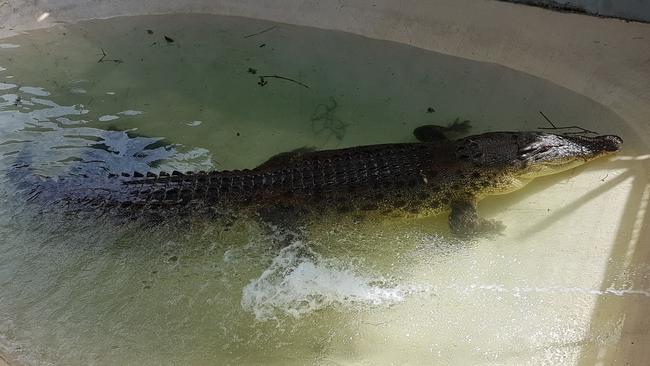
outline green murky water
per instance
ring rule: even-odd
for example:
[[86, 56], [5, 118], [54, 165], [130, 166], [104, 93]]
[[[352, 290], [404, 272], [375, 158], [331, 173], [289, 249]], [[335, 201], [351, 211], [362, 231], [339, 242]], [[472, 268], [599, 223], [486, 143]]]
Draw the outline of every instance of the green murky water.
[[[280, 248], [256, 223], [174, 222], [152, 228], [73, 216], [44, 216], [15, 199], [15, 183], [9, 174], [2, 174], [0, 222], [0, 350], [12, 359], [29, 364], [101, 365], [314, 364], [577, 364], [588, 361], [598, 347], [615, 348], [626, 319], [599, 309], [624, 309], [629, 299], [648, 302], [648, 291], [630, 280], [650, 272], [647, 262], [625, 267], [625, 252], [605, 240], [601, 246], [564, 236], [547, 212], [562, 210], [574, 188], [591, 190], [610, 181], [625, 191], [629, 166], [598, 161], [588, 168], [537, 182], [526, 192], [488, 201], [481, 208], [486, 216], [501, 218], [509, 227], [503, 237], [466, 243], [448, 236], [444, 218], [366, 222], [354, 225], [319, 223], [309, 229], [309, 240]], [[457, 118], [472, 121], [475, 132], [506, 129], [533, 129], [545, 123], [537, 116], [540, 109], [557, 121], [579, 121], [586, 127], [607, 132], [623, 122], [609, 110], [580, 95], [528, 75], [501, 67], [347, 34], [239, 18], [191, 15], [120, 18], [56, 26], [3, 40], [0, 55], [0, 167], [6, 173], [15, 162], [28, 157], [34, 174], [53, 176], [129, 171], [251, 168], [276, 153], [304, 146], [327, 148], [412, 140], [412, 128], [427, 123], [449, 123]], [[605, 190], [591, 204], [621, 213], [626, 202], [611, 203]], [[569, 213], [572, 236], [593, 228]], [[569, 188], [553, 189], [559, 182]]]

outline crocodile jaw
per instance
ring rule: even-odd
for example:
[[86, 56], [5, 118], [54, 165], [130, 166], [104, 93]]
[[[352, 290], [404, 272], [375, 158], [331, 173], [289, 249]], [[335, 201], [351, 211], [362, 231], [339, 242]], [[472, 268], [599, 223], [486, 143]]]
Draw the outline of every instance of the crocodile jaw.
[[623, 142], [620, 137], [611, 135], [591, 137], [570, 135], [550, 135], [545, 135], [529, 145], [520, 150], [519, 159], [523, 161], [526, 168], [519, 177], [526, 179], [555, 174], [574, 168], [596, 159], [613, 154], [619, 151]]

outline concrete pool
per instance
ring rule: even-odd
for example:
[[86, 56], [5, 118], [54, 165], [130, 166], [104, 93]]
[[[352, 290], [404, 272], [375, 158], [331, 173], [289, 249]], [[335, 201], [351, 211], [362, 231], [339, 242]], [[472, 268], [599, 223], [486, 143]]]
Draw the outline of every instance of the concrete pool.
[[[649, 199], [650, 27], [646, 24], [568, 14], [492, 1], [384, 2], [342, 2], [337, 6], [301, 1], [279, 1], [262, 7], [251, 2], [158, 2], [149, 4], [120, 1], [84, 4], [59, 0], [46, 5], [11, 3], [17, 11], [1, 15], [0, 63], [0, 134], [3, 169], [22, 151], [29, 151], [40, 174], [53, 176], [72, 169], [95, 170], [244, 168], [254, 166], [271, 155], [305, 145], [326, 148], [410, 140], [412, 129], [421, 124], [471, 120], [475, 132], [508, 129], [533, 129], [544, 124], [539, 110], [561, 124], [576, 124], [605, 133], [618, 133], [626, 141], [621, 155], [558, 176], [545, 178], [514, 194], [487, 199], [481, 206], [481, 214], [504, 221], [508, 227], [503, 236], [466, 243], [447, 236], [443, 218], [314, 225], [308, 242], [275, 249], [257, 226], [242, 221], [227, 231], [205, 222], [146, 230], [81, 221], [45, 221], [11, 200], [11, 184], [3, 177], [0, 276], [0, 351], [10, 364], [552, 364], [578, 365], [640, 363], [647, 358], [650, 288], [650, 258], [647, 205]], [[296, 79], [310, 88], [276, 79], [262, 86], [251, 70]]]

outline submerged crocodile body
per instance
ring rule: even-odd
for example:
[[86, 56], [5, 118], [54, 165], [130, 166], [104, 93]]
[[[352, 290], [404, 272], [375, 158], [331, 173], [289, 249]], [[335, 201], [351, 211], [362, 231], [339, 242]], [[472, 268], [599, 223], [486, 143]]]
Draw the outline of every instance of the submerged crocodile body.
[[591, 137], [534, 132], [494, 132], [471, 136], [452, 141], [443, 136], [444, 129], [436, 126], [423, 126], [414, 132], [422, 142], [375, 145], [333, 150], [313, 151], [300, 150], [281, 154], [254, 169], [226, 171], [121, 175], [68, 187], [65, 199], [91, 207], [101, 207], [114, 209], [154, 211], [183, 208], [191, 212], [207, 208], [271, 213], [282, 208], [296, 215], [366, 211], [395, 215], [432, 215], [449, 211], [450, 230], [457, 234], [480, 233], [498, 229], [501, 224], [478, 217], [475, 210], [476, 202], [487, 195], [506, 193], [520, 188], [534, 177], [556, 173], [619, 150], [622, 140], [616, 136]]

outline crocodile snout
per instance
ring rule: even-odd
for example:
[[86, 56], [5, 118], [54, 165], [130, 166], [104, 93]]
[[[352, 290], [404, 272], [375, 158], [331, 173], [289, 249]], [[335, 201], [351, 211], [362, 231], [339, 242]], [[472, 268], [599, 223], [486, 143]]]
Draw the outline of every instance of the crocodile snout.
[[621, 137], [614, 135], [602, 135], [595, 138], [602, 142], [602, 146], [601, 146], [604, 151], [612, 152], [616, 152], [620, 150], [622, 146], [623, 141]]

